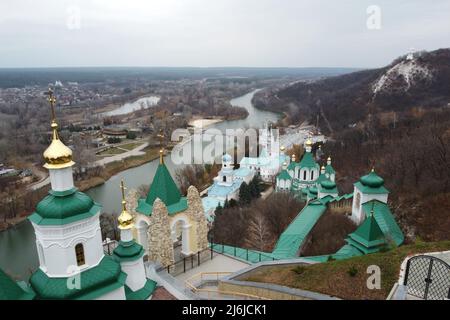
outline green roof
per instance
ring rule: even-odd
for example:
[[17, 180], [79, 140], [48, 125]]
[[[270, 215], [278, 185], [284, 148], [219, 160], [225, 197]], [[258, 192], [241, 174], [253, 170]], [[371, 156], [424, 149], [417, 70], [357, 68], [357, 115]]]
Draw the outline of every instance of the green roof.
[[4, 271], [0, 269], [0, 300], [32, 300], [36, 295], [25, 285], [21, 285], [9, 277]]
[[155, 281], [148, 279], [145, 284], [144, 287], [136, 291], [132, 291], [128, 286], [125, 286], [125, 291], [126, 299], [129, 300], [147, 300], [153, 293], [156, 288], [157, 283]]
[[[171, 205], [167, 207], [169, 215], [173, 215], [179, 212], [185, 211], [188, 208], [187, 199], [186, 197], [182, 197], [179, 202]], [[146, 199], [139, 199], [138, 202], [138, 206], [136, 209], [136, 211], [145, 215], [150, 216], [151, 216], [153, 207], [153, 205], [149, 205], [145, 200]]]
[[95, 299], [105, 294], [124, 286], [127, 275], [121, 271], [120, 264], [110, 257], [105, 256], [98, 265], [85, 271], [81, 272], [80, 285], [81, 289], [69, 289], [67, 285], [68, 277], [56, 278], [50, 278], [39, 268], [31, 277], [30, 282], [31, 286], [36, 293], [38, 299], [69, 299], [90, 300]]
[[334, 169], [331, 165], [327, 165], [325, 168], [325, 172], [328, 174], [334, 174], [336, 173]]
[[319, 219], [326, 210], [327, 207], [318, 201], [309, 203], [298, 215], [280, 236], [272, 253], [273, 256], [280, 259], [296, 257], [298, 252], [308, 235]]
[[386, 194], [390, 192], [384, 187], [384, 180], [373, 171], [367, 175], [361, 177], [359, 181], [355, 183], [355, 186], [362, 192], [368, 194]]
[[138, 244], [133, 240], [132, 241], [124, 242], [125, 241], [120, 241], [118, 246], [114, 249], [113, 254], [114, 259], [119, 262], [124, 261], [134, 261], [141, 258], [144, 254], [144, 250], [142, 246]]
[[138, 206], [136, 209], [137, 212], [150, 216], [152, 212], [154, 201], [158, 198], [165, 204], [170, 215], [187, 210], [187, 198], [180, 196], [182, 195], [164, 163], [159, 164], [148, 194], [145, 200], [143, 199], [138, 200]]
[[280, 174], [278, 175], [278, 179], [283, 180], [290, 180], [292, 179], [288, 172], [286, 170], [282, 170]]
[[146, 201], [149, 205], [153, 205], [154, 201], [158, 198], [163, 201], [166, 206], [170, 206], [179, 202], [181, 198], [181, 194], [176, 184], [172, 178], [165, 164], [159, 164], [159, 165], [152, 182], [149, 192], [147, 196]]
[[401, 245], [404, 241], [404, 237], [403, 233], [397, 223], [387, 204], [377, 200], [373, 200], [363, 204], [362, 207], [363, 211], [367, 217], [369, 217], [373, 207], [374, 217], [377, 223], [384, 235], [387, 240], [393, 240], [397, 246]]
[[319, 167], [319, 166], [316, 161], [315, 161], [312, 153], [310, 152], [305, 152], [299, 164], [301, 168], [314, 168]]
[[376, 221], [375, 217], [372, 214], [370, 217], [366, 218], [364, 222], [358, 227], [356, 231], [350, 234], [347, 240], [349, 244], [354, 244], [353, 241], [358, 243], [365, 247], [364, 248], [369, 250], [383, 245], [386, 243], [383, 232]]
[[287, 169], [290, 171], [295, 169], [296, 166], [300, 164], [299, 163], [294, 161], [291, 161], [290, 164], [289, 164]]
[[60, 192], [51, 190], [47, 196], [37, 204], [35, 212], [29, 217], [29, 220], [36, 224], [43, 225], [61, 225], [70, 223], [91, 217], [98, 213], [102, 207], [93, 201], [89, 196], [74, 188], [68, 191]]

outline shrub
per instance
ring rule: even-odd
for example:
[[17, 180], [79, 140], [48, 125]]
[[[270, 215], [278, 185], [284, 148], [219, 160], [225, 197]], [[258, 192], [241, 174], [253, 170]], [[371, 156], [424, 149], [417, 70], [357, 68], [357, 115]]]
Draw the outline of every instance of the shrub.
[[350, 277], [355, 277], [357, 275], [358, 271], [355, 266], [353, 266], [349, 268], [347, 272], [348, 273]]
[[299, 265], [292, 269], [292, 271], [298, 275], [300, 275], [304, 273], [306, 269], [306, 267], [302, 265]]

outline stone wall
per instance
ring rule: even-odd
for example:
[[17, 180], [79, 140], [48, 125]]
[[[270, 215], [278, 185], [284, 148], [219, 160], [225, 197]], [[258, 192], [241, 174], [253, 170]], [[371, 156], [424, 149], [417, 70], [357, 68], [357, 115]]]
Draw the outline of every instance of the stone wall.
[[173, 242], [171, 238], [171, 232], [168, 211], [165, 205], [160, 199], [156, 199], [154, 203], [148, 231], [149, 252], [148, 259], [151, 261], [157, 261], [163, 266], [167, 266], [174, 263], [174, 257]]
[[197, 246], [197, 250], [201, 251], [208, 248], [208, 224], [204, 213], [204, 209], [202, 203], [198, 190], [193, 186], [189, 186], [187, 195], [188, 207], [188, 212], [187, 214], [192, 224], [194, 224], [196, 228]]

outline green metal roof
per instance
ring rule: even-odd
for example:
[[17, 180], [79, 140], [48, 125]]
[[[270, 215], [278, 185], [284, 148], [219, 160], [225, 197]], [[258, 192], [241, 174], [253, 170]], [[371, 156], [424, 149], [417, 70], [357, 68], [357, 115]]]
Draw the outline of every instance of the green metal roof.
[[68, 277], [58, 278], [49, 278], [40, 268], [31, 276], [30, 283], [32, 288], [36, 293], [38, 299], [69, 299], [88, 300], [95, 299], [107, 293], [124, 286], [127, 275], [121, 271], [120, 264], [110, 257], [105, 256], [97, 266], [80, 273], [80, 279], [81, 289], [69, 289], [67, 285]]
[[390, 192], [384, 187], [384, 180], [373, 171], [370, 173], [360, 178], [360, 180], [354, 184], [358, 189], [364, 193], [369, 194], [386, 194]]
[[136, 209], [137, 212], [150, 216], [152, 214], [153, 204], [158, 197], [166, 206], [170, 215], [186, 210], [188, 206], [186, 197], [181, 197], [181, 193], [169, 172], [165, 164], [159, 164], [148, 194], [145, 200], [140, 198], [138, 201], [138, 206]]
[[301, 168], [314, 168], [319, 167], [319, 166], [315, 160], [311, 152], [305, 152], [299, 164]]
[[[186, 197], [182, 197], [179, 202], [171, 205], [167, 207], [169, 215], [174, 215], [179, 212], [185, 211], [188, 208], [187, 199]], [[136, 209], [136, 211], [145, 215], [150, 216], [151, 216], [152, 212], [153, 206], [148, 204], [145, 199], [139, 199], [138, 202], [138, 206]]]
[[[370, 251], [386, 244], [383, 233], [381, 229], [373, 216], [369, 216], [371, 217], [366, 218], [364, 222], [358, 227], [356, 231], [350, 234], [347, 242], [351, 245], [355, 245], [359, 250], [363, 249], [363, 252], [368, 253], [367, 251]], [[364, 246], [362, 249], [360, 245]]]
[[159, 164], [159, 165], [154, 177], [148, 194], [146, 200], [147, 204], [153, 205], [154, 201], [158, 198], [163, 201], [166, 206], [170, 206], [179, 202], [181, 198], [181, 194], [176, 184], [170, 174], [165, 164]]
[[37, 204], [36, 210], [29, 218], [29, 220], [38, 225], [62, 225], [70, 223], [91, 217], [98, 213], [102, 207], [93, 201], [89, 196], [74, 188], [70, 190], [62, 192], [58, 192], [51, 190], [47, 196]]
[[333, 165], [327, 165], [325, 168], [325, 172], [328, 174], [334, 174], [336, 173], [333, 167], [331, 166]]
[[272, 255], [280, 259], [296, 257], [298, 251], [301, 247], [306, 238], [319, 219], [326, 210], [326, 206], [319, 202], [315, 202], [307, 205], [299, 214], [281, 235], [278, 240]]
[[0, 300], [30, 300], [34, 299], [35, 295], [30, 289], [25, 286], [25, 284], [21, 286], [20, 284], [16, 282], [7, 275], [4, 271], [0, 269]]
[[147, 300], [153, 293], [156, 288], [157, 283], [153, 280], [148, 279], [145, 284], [144, 287], [136, 291], [132, 291], [128, 286], [125, 286], [125, 291], [126, 299], [129, 300]]
[[404, 241], [404, 237], [403, 233], [397, 223], [387, 204], [377, 200], [373, 200], [363, 204], [362, 207], [363, 211], [367, 217], [369, 217], [373, 207], [374, 217], [377, 223], [384, 235], [387, 240], [393, 240], [397, 246], [401, 245]]
[[289, 164], [287, 169], [290, 171], [295, 169], [295, 167], [299, 165], [299, 163], [294, 161], [291, 161], [290, 164]]
[[280, 174], [278, 175], [278, 179], [283, 180], [290, 180], [292, 179], [288, 172], [286, 170], [282, 170]]
[[126, 261], [134, 261], [140, 259], [144, 254], [145, 253], [143, 247], [135, 242], [134, 240], [126, 242], [120, 241], [118, 246], [114, 249], [113, 254], [114, 259], [119, 262]]

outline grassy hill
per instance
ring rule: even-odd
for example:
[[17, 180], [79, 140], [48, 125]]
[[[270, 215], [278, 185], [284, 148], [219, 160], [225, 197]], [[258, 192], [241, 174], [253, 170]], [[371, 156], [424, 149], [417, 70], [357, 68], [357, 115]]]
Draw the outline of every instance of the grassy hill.
[[[382, 300], [386, 299], [394, 284], [398, 281], [401, 264], [406, 257], [413, 254], [450, 250], [450, 241], [430, 243], [418, 241], [415, 244], [402, 246], [387, 252], [372, 254], [341, 261], [332, 261], [324, 263], [306, 266], [301, 265], [297, 266], [281, 266], [265, 267], [250, 274], [245, 278], [240, 280], [246, 281], [270, 283], [331, 295], [344, 299], [357, 300], [355, 299]], [[381, 290], [368, 290], [366, 283], [368, 277], [367, 268], [372, 265], [376, 265], [380, 267], [381, 271]]]

